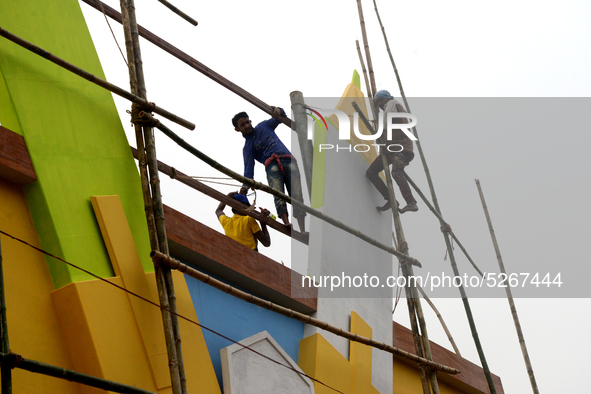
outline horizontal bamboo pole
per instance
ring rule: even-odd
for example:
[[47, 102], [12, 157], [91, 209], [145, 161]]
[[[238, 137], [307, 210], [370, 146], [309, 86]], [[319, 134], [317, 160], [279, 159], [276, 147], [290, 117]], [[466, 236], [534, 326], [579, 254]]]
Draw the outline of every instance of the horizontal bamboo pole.
[[191, 130], [196, 129], [194, 124], [171, 113], [140, 97], [136, 96], [129, 92], [94, 75], [70, 63], [31, 43], [15, 35], [0, 27], [0, 35], [20, 46], [83, 78], [120, 96], [139, 105], [145, 110], [156, 113], [171, 121]]
[[198, 22], [176, 7], [167, 1], [165, 0], [157, 0], [171, 10], [173, 12], [193, 25], [196, 26], [198, 25]]
[[222, 165], [192, 146], [182, 139], [171, 130], [149, 114], [142, 112], [140, 116], [160, 130], [167, 136], [187, 151], [217, 170], [242, 183], [252, 188], [262, 190], [285, 201], [295, 207], [312, 215], [361, 239], [368, 243], [396, 256], [401, 260], [417, 266], [422, 267], [421, 263], [416, 259], [406, 255], [389, 246], [385, 245], [355, 229], [342, 223], [333, 218], [303, 204], [282, 193], [279, 191], [261, 183], [245, 177], [237, 173]]
[[112, 392], [135, 394], [156, 394], [150, 391], [99, 378], [74, 371], [32, 360], [25, 359], [13, 353], [5, 354], [0, 352], [0, 364], [6, 365], [36, 373], [42, 374], [69, 381], [78, 383]]
[[[212, 188], [197, 180], [192, 178], [160, 161], [158, 161], [158, 167], [159, 171], [184, 184], [202, 193], [236, 209], [244, 214], [252, 217], [266, 224], [270, 227], [307, 245], [309, 236], [296, 231], [257, 211], [245, 211], [243, 204], [232, 198]], [[138, 159], [137, 149], [130, 147], [135, 158]]]
[[156, 251], [152, 251], [150, 255], [155, 263], [164, 264], [173, 269], [175, 269], [229, 294], [248, 302], [314, 326], [350, 340], [364, 344], [390, 353], [398, 357], [409, 360], [421, 365], [425, 365], [434, 370], [444, 372], [450, 374], [459, 374], [459, 370], [425, 359], [392, 346], [349, 332], [307, 315], [278, 305], [235, 288], [195, 269], [190, 267], [171, 257]]
[[[148, 41], [180, 60], [191, 67], [239, 96], [268, 114], [272, 116], [272, 107], [250, 93], [214, 71], [184, 52], [142, 27], [138, 25], [139, 34]], [[121, 24], [121, 14], [112, 8], [98, 0], [82, 0], [87, 4], [102, 12], [101, 8], [101, 4], [106, 15]], [[280, 117], [282, 122], [291, 128], [292, 121], [286, 117]]]

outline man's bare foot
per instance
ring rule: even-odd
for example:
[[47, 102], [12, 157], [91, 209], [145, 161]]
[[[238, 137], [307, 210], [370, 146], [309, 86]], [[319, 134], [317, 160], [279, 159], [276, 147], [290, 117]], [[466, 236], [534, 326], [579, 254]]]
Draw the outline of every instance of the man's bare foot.
[[416, 203], [409, 203], [404, 207], [400, 209], [399, 207], [399, 213], [404, 213], [408, 211], [414, 212], [418, 211], [418, 207]]
[[385, 203], [386, 204], [380, 207], [381, 206], [377, 206], [376, 209], [381, 212], [386, 211], [390, 209], [391, 209], [391, 205], [389, 201]]

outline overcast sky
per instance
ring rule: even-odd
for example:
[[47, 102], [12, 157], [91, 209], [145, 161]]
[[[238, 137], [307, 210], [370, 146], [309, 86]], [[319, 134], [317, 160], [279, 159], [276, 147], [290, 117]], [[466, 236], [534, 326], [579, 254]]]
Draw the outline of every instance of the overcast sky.
[[[588, 147], [591, 142], [589, 122], [580, 117], [570, 123], [556, 122], [585, 112], [591, 95], [591, 50], [591, 2], [503, 1], [494, 2], [452, 1], [379, 2], [380, 12], [407, 97], [577, 97], [567, 107], [553, 111], [541, 105], [539, 113], [510, 125], [502, 122], [506, 117], [469, 109], [474, 100], [442, 100], [455, 111], [436, 123], [433, 114], [418, 114], [418, 132], [433, 176], [443, 214], [482, 270], [489, 272], [499, 271], [474, 181], [480, 178], [508, 272], [579, 272], [581, 277], [589, 277], [589, 257], [585, 247], [591, 234]], [[201, 2], [174, 0], [174, 4], [200, 22], [194, 28], [154, 0], [136, 1], [138, 23], [269, 104], [290, 108], [289, 93], [297, 89], [310, 97], [340, 96], [359, 62], [354, 40], [361, 40], [356, 1], [237, 1]], [[193, 132], [165, 122], [186, 140], [224, 165], [242, 172], [242, 138], [233, 129], [230, 120], [235, 113], [246, 110], [255, 122], [268, 118], [266, 114], [147, 42], [141, 41], [149, 100], [197, 124]], [[515, 300], [541, 393], [580, 393], [586, 373], [583, 367], [591, 346], [586, 334], [591, 331], [589, 291], [577, 283], [564, 293], [577, 299], [552, 298]], [[506, 393], [527, 393], [531, 390], [506, 299], [470, 299], [489, 368], [501, 377]], [[420, 212], [404, 214], [403, 223], [411, 252], [430, 272], [448, 266], [438, 222], [420, 201]], [[108, 81], [128, 89], [127, 70], [102, 14], [81, 2]], [[221, 232], [214, 213], [217, 203], [163, 177], [163, 202]], [[397, 97], [399, 92], [371, 1], [362, 1], [378, 89], [387, 89]], [[480, 364], [460, 299], [436, 299], [437, 304], [465, 358]], [[221, 176], [171, 143], [157, 132], [158, 158], [191, 176]], [[272, 232], [274, 246], [262, 252], [277, 261], [290, 262], [288, 239]], [[427, 317], [430, 339], [450, 348], [436, 317], [430, 312]], [[115, 98], [130, 144], [135, 145], [127, 114], [128, 102]], [[406, 171], [427, 194], [425, 177], [418, 159]], [[475, 273], [456, 249], [460, 272]], [[400, 304], [393, 318], [406, 324], [408, 314]], [[257, 203], [274, 211], [272, 199], [259, 195]], [[280, 125], [277, 132], [288, 145], [291, 131]], [[120, 46], [124, 45], [120, 25], [111, 21]], [[257, 165], [255, 180], [266, 181], [263, 165]], [[471, 118], [478, 118], [482, 127], [466, 127]], [[119, 1], [105, 0], [112, 8], [119, 9]], [[222, 192], [233, 191], [233, 187], [217, 185]], [[479, 101], [488, 107], [492, 100]]]

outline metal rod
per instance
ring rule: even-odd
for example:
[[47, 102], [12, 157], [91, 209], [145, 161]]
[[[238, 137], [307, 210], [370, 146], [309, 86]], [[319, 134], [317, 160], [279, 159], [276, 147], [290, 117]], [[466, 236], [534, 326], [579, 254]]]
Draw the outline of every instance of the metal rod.
[[155, 123], [154, 126], [160, 130], [166, 135], [180, 146], [207, 164], [234, 179], [252, 188], [262, 190], [285, 201], [293, 206], [327, 222], [328, 223], [345, 231], [363, 240], [368, 243], [400, 258], [401, 259], [421, 268], [421, 263], [416, 259], [412, 257], [404, 255], [393, 248], [385, 245], [369, 237], [358, 230], [346, 225], [339, 221], [299, 202], [279, 191], [261, 183], [245, 177], [233, 171], [217, 162], [182, 139], [171, 130], [156, 119], [152, 118]]
[[[517, 311], [512, 294], [510, 286], [506, 286], [505, 289], [512, 316], [517, 333], [519, 342], [532, 389], [534, 394], [539, 394], [537, 384], [532, 366], [521, 327]], [[507, 275], [492, 223], [479, 180], [475, 179], [481, 201], [491, 236], [492, 241], [500, 269], [503, 274]]]
[[198, 23], [198, 22], [170, 3], [168, 1], [164, 0], [157, 0], [161, 3], [171, 10], [171, 11], [175, 13], [188, 22], [197, 27]]
[[395, 347], [349, 332], [299, 312], [284, 307], [242, 291], [231, 286], [197, 270], [171, 257], [156, 251], [152, 251], [150, 255], [156, 263], [163, 264], [175, 269], [231, 295], [246, 301], [289, 317], [328, 331], [334, 334], [348, 339], [354, 341], [383, 350], [395, 355], [412, 361], [422, 365], [426, 365], [434, 370], [452, 374], [460, 373], [459, 370], [433, 362], [404, 351]]
[[131, 386], [104, 379], [99, 378], [63, 368], [32, 360], [22, 358], [16, 354], [12, 353], [7, 354], [3, 353], [0, 356], [0, 361], [2, 368], [7, 367], [9, 368], [14, 367], [32, 372], [50, 376], [61, 379], [82, 384], [112, 392], [131, 394], [156, 394], [153, 392]]
[[[3, 270], [3, 260], [1, 246], [0, 247], [0, 320], [1, 320], [0, 324], [1, 346], [2, 353], [7, 353], [10, 351], [7, 321], [6, 305]], [[1, 386], [1, 394], [12, 394], [12, 384], [11, 367], [4, 365], [0, 368]]]
[[[272, 114], [272, 107], [245, 90], [214, 71], [192, 57], [172, 45], [144, 28], [138, 25], [138, 29], [140, 36], [144, 38], [158, 47], [182, 61], [194, 69], [231, 91], [265, 112], [270, 115]], [[102, 4], [106, 15], [118, 22], [121, 23], [121, 14], [107, 5], [97, 0], [81, 0], [89, 5], [102, 12], [99, 4]], [[282, 117], [280, 120], [289, 127], [292, 127], [290, 118]]]
[[167, 111], [144, 99], [122, 89], [74, 65], [15, 35], [0, 27], [0, 35], [20, 46], [83, 78], [120, 96], [141, 106], [147, 110], [154, 112], [173, 122], [191, 130], [196, 129], [194, 124]]

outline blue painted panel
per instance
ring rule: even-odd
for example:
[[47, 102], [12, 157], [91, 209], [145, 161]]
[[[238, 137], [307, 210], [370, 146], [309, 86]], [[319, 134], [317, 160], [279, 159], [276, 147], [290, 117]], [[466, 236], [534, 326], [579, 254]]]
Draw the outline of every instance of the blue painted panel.
[[[233, 340], [239, 341], [265, 330], [270, 334], [290, 357], [297, 363], [298, 359], [299, 342], [303, 337], [304, 323], [298, 321], [246, 302], [203, 283], [191, 277], [185, 276], [188, 287], [200, 324]], [[223, 387], [220, 350], [233, 343], [203, 328], [203, 333], [220, 387]]]

